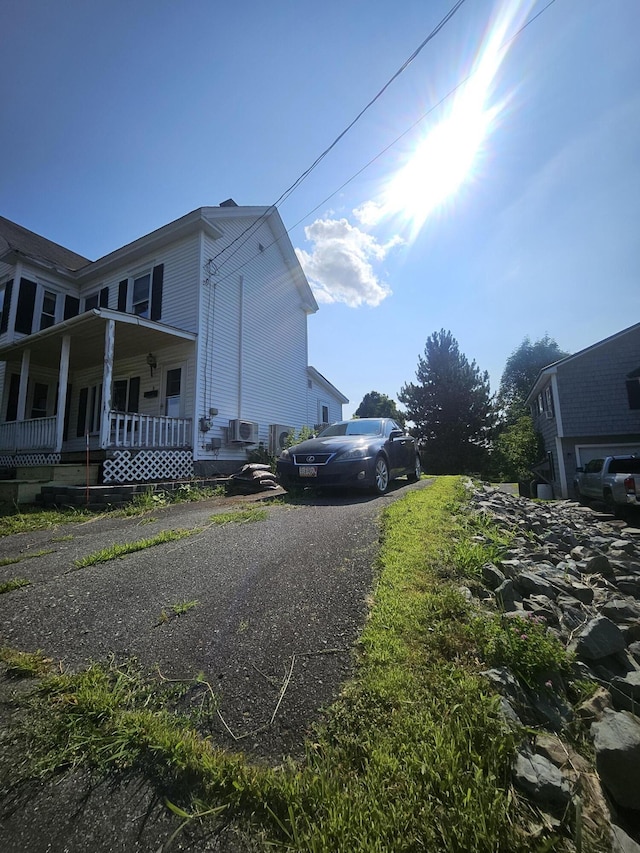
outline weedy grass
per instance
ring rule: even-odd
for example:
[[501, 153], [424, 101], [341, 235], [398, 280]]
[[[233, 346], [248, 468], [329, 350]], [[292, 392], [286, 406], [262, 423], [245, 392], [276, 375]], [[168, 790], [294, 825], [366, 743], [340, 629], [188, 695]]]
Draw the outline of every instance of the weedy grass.
[[27, 579], [23, 578], [12, 578], [5, 582], [0, 583], [0, 594], [7, 593], [26, 586], [30, 585], [31, 582]]
[[[463, 542], [464, 491], [460, 479], [446, 477], [427, 488], [414, 491], [386, 508], [372, 611], [359, 641], [357, 673], [307, 743], [305, 760], [296, 764], [289, 761], [275, 768], [254, 764], [241, 755], [216, 749], [197, 730], [195, 722], [176, 712], [164, 683], [148, 681], [134, 668], [94, 665], [82, 673], [50, 676], [27, 699], [30, 712], [20, 718], [26, 774], [39, 774], [88, 763], [105, 771], [129, 767], [146, 774], [171, 801], [171, 808], [185, 820], [221, 810], [251, 827], [276, 848], [317, 853], [387, 853], [391, 851], [473, 851], [477, 853], [520, 853], [551, 848], [555, 840], [543, 831], [536, 839], [525, 834], [510, 783], [510, 765], [516, 741], [499, 716], [497, 699], [479, 675], [478, 644], [472, 629], [475, 613], [453, 583], [443, 577], [458, 578], [459, 568], [452, 561], [451, 539]], [[193, 689], [210, 687], [202, 680]]]
[[35, 507], [5, 507], [0, 510], [0, 537], [41, 529], [55, 527], [73, 522], [83, 521], [96, 515], [93, 511], [77, 508], [61, 509], [42, 509]]
[[155, 492], [151, 490], [135, 495], [132, 501], [122, 508], [113, 511], [113, 515], [117, 517], [134, 517], [172, 504], [199, 501], [226, 495], [226, 490], [224, 486], [211, 487], [193, 486], [189, 484], [184, 484], [172, 491], [161, 491]]
[[268, 516], [268, 510], [260, 507], [249, 507], [231, 511], [225, 512], [213, 515], [210, 518], [211, 523], [218, 525], [223, 525], [233, 523], [250, 523], [265, 520]]
[[184, 615], [199, 604], [199, 600], [193, 600], [189, 601], [186, 600], [173, 604], [167, 607], [162, 608], [158, 622], [155, 624], [158, 626], [166, 623], [176, 617]]
[[0, 567], [14, 564], [25, 560], [32, 559], [54, 553], [54, 549], [44, 549], [37, 552], [23, 554], [15, 557], [8, 557], [0, 559]]
[[33, 678], [43, 677], [49, 672], [52, 664], [52, 659], [45, 657], [42, 651], [39, 650], [33, 653], [21, 651], [8, 647], [0, 647], [0, 660], [5, 664], [7, 676], [18, 678], [22, 678], [26, 677]]
[[129, 554], [170, 542], [175, 541], [200, 532], [199, 528], [186, 529], [165, 530], [152, 537], [145, 538], [128, 543], [116, 544], [92, 553], [75, 561], [73, 569], [79, 569], [114, 560]]

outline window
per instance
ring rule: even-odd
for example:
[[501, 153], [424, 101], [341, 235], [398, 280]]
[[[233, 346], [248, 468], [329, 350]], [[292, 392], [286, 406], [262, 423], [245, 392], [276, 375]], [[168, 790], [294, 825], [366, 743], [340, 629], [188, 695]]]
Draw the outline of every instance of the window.
[[99, 432], [100, 428], [100, 423], [102, 400], [102, 383], [93, 386], [80, 389], [76, 430], [76, 435], [79, 437], [84, 436], [86, 432], [93, 433]]
[[150, 298], [150, 291], [151, 277], [149, 272], [134, 279], [133, 284], [132, 309], [132, 313], [145, 318], [149, 318]]
[[9, 280], [0, 287], [0, 333], [6, 332], [8, 328], [9, 313], [13, 281]]
[[629, 405], [629, 409], [636, 410], [640, 409], [640, 367], [627, 375], [626, 382], [626, 387]]
[[41, 314], [40, 325], [41, 330], [48, 328], [54, 325], [56, 321], [56, 304], [57, 296], [55, 292], [47, 290], [44, 290]]
[[47, 407], [48, 387], [46, 384], [38, 382], [34, 382], [32, 404], [30, 418], [34, 419], [47, 417]]
[[98, 308], [98, 303], [99, 297], [97, 292], [85, 298], [84, 306], [84, 310], [87, 311]]
[[112, 407], [113, 411], [133, 413], [139, 410], [139, 399], [140, 377], [131, 377], [126, 379], [121, 379], [115, 380], [113, 384]]
[[181, 372], [181, 368], [173, 368], [166, 371], [166, 395], [165, 414], [170, 417], [180, 417]]
[[325, 405], [321, 405], [321, 419], [322, 423], [329, 423], [329, 407]]

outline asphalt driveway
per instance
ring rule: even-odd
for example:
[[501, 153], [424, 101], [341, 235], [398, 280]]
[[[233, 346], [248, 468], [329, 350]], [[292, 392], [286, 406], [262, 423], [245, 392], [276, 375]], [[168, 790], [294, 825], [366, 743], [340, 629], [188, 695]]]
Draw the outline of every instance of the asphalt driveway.
[[[383, 508], [412, 489], [425, 487], [429, 481], [411, 485], [400, 479], [382, 499], [356, 493], [311, 497], [297, 504], [271, 504], [257, 497], [173, 505], [139, 518], [105, 518], [0, 539], [0, 558], [40, 554], [0, 569], [0, 581], [19, 576], [31, 580], [30, 585], [0, 597], [0, 644], [30, 651], [41, 649], [64, 667], [79, 668], [94, 660], [136, 658], [148, 671], [158, 668], [166, 678], [190, 679], [201, 673], [214, 689], [222, 718], [210, 736], [222, 746], [243, 749], [270, 760], [299, 751], [306, 731], [321, 707], [333, 701], [352, 666], [352, 647], [365, 618], [379, 536], [379, 517]], [[74, 561], [111, 545], [152, 537], [163, 530], [196, 529], [193, 535], [101, 564], [74, 570]], [[247, 503], [266, 508], [266, 519], [249, 523], [212, 524], [211, 517]], [[182, 602], [196, 603], [187, 612], [163, 622], [161, 613]], [[291, 677], [273, 723], [269, 724], [286, 675]], [[266, 726], [258, 735], [247, 734]]]

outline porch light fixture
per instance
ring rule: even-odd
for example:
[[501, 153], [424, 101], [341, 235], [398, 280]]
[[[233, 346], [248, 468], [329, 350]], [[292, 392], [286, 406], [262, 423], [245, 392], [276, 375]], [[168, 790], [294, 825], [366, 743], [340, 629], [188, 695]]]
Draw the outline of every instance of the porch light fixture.
[[146, 361], [150, 368], [150, 374], [152, 378], [153, 372], [157, 365], [157, 359], [155, 355], [150, 352], [147, 356]]

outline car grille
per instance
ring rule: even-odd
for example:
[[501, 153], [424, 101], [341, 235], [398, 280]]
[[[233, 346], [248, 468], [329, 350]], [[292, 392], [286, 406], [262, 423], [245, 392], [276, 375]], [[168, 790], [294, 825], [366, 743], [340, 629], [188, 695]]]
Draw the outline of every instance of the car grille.
[[294, 454], [293, 459], [295, 465], [326, 465], [335, 455], [335, 453], [316, 453], [314, 454]]

